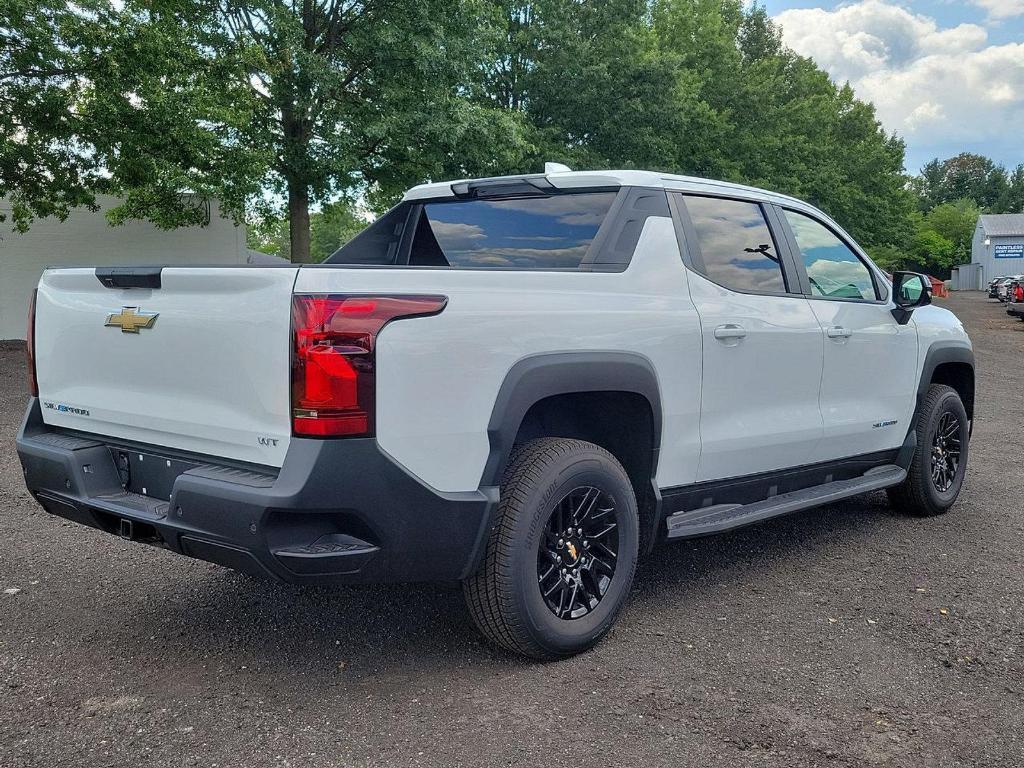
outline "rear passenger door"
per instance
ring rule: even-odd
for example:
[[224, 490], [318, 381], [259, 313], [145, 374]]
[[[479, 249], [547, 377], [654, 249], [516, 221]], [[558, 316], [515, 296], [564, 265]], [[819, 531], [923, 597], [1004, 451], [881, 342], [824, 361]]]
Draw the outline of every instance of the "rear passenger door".
[[798, 256], [810, 305], [821, 326], [824, 344], [824, 360], [820, 399], [824, 431], [818, 454], [822, 461], [886, 451], [903, 445], [914, 410], [917, 387], [918, 337], [913, 319], [905, 325], [898, 324], [891, 311], [894, 306], [888, 295], [888, 288], [849, 243], [827, 223], [805, 212], [781, 208], [777, 211]]
[[697, 481], [723, 479], [808, 464], [823, 432], [818, 397], [823, 361], [822, 330], [801, 289], [789, 249], [780, 246], [768, 223], [778, 225], [774, 209], [758, 201], [676, 193], [671, 198], [682, 229], [691, 296], [701, 321], [703, 370], [700, 417], [701, 452]]

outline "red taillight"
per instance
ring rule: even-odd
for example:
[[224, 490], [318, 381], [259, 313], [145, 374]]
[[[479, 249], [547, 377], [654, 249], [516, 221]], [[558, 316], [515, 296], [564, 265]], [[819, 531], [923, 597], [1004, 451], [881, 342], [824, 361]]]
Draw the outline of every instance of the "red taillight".
[[37, 290], [33, 290], [30, 298], [27, 323], [26, 338], [27, 369], [29, 388], [31, 396], [38, 397], [39, 391], [35, 363], [35, 325], [36, 303]]
[[292, 378], [292, 409], [294, 434], [310, 436], [369, 436], [374, 434], [375, 396], [375, 344], [377, 335], [385, 324], [396, 319], [434, 314], [444, 309], [448, 298], [441, 296], [388, 296], [294, 295], [292, 309], [293, 341]]

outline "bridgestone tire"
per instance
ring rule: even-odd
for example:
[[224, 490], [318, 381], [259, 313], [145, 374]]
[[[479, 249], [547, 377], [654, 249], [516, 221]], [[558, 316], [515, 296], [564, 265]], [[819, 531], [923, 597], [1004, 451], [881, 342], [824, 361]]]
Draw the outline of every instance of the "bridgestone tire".
[[[496, 519], [487, 542], [483, 561], [477, 573], [463, 582], [464, 597], [474, 623], [488, 639], [510, 651], [543, 661], [571, 656], [591, 648], [610, 630], [629, 595], [637, 560], [639, 525], [634, 491], [625, 470], [612, 455], [599, 446], [576, 439], [544, 438], [523, 444], [514, 450], [503, 479]], [[538, 580], [538, 551], [555, 507], [569, 494], [580, 487], [591, 487], [609, 495], [614, 502], [614, 519], [617, 524], [618, 554], [605, 592], [587, 614], [572, 619], [560, 618], [545, 602]]]
[[[915, 422], [917, 448], [906, 479], [902, 484], [888, 490], [890, 505], [899, 512], [915, 516], [932, 516], [944, 513], [954, 504], [961, 490], [968, 460], [969, 442], [968, 434], [969, 426], [966, 411], [958, 393], [951, 387], [933, 384], [929, 387]], [[950, 488], [944, 492], [938, 490], [932, 480], [931, 465], [933, 440], [941, 418], [946, 413], [952, 414], [959, 422], [961, 439], [959, 464]]]

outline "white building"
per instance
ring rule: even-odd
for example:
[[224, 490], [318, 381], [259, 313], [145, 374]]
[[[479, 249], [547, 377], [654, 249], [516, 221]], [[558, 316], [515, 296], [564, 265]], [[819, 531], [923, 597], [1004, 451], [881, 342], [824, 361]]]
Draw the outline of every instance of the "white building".
[[980, 215], [974, 234], [972, 244], [972, 264], [959, 266], [959, 289], [964, 290], [982, 289], [995, 277], [1024, 274], [1024, 214]]
[[235, 226], [231, 220], [220, 217], [214, 204], [207, 226], [162, 230], [148, 222], [130, 221], [120, 226], [109, 226], [103, 213], [118, 203], [114, 197], [99, 197], [100, 210], [77, 209], [63, 222], [53, 218], [35, 220], [27, 233], [11, 232], [10, 205], [0, 198], [0, 212], [8, 218], [0, 227], [0, 339], [24, 339], [29, 298], [44, 268], [50, 266], [105, 266], [245, 264], [250, 258], [244, 226]]

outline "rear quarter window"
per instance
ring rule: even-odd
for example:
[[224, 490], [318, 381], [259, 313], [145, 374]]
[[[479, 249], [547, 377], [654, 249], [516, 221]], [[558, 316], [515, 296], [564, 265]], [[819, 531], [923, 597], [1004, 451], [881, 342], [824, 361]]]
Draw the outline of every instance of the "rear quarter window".
[[[430, 201], [423, 203], [406, 202], [391, 211], [328, 259], [329, 264], [381, 264], [482, 269], [579, 269], [586, 259], [588, 252], [616, 197], [614, 190], [521, 198]], [[408, 238], [403, 253], [403, 234]]]

